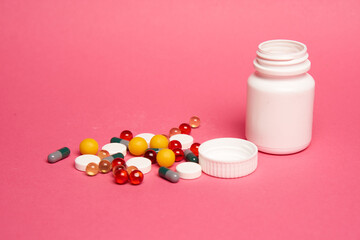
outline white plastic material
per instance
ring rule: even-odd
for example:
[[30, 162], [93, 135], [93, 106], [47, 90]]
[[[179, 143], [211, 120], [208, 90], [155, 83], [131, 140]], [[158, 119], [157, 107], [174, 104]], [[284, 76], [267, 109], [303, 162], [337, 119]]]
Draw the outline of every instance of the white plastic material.
[[99, 157], [95, 155], [87, 154], [86, 154], [78, 156], [75, 160], [75, 168], [80, 171], [84, 171], [86, 170], [86, 166], [90, 163], [93, 162], [97, 164], [101, 161], [100, 157]]
[[136, 137], [140, 137], [144, 138], [146, 142], [147, 142], [149, 147], [150, 147], [150, 142], [153, 136], [154, 138], [155, 134], [149, 133], [142, 133], [135, 136]]
[[194, 141], [193, 137], [189, 135], [185, 134], [178, 134], [171, 136], [169, 140], [171, 141], [174, 140], [178, 140], [182, 145], [182, 149], [189, 149], [193, 143]]
[[260, 151], [275, 154], [288, 154], [297, 152], [303, 150], [310, 144], [312, 132], [313, 108], [315, 83], [312, 77], [306, 73], [310, 68], [306, 46], [299, 42], [288, 40], [272, 40], [260, 44], [254, 64], [256, 72], [249, 77], [247, 88], [246, 136], [248, 140], [256, 144]]
[[257, 168], [258, 156], [258, 150], [255, 144], [245, 140], [237, 138], [217, 138], [205, 142], [200, 145], [199, 150], [199, 163], [202, 167], [202, 171], [209, 175], [221, 178], [235, 178], [245, 176], [253, 172]]
[[202, 172], [202, 169], [200, 165], [196, 163], [192, 162], [183, 162], [185, 163], [180, 163], [180, 164], [176, 166], [176, 170], [179, 174], [179, 177], [183, 179], [195, 179], [200, 177]]
[[121, 153], [125, 156], [126, 156], [127, 150], [127, 149], [126, 145], [125, 145], [121, 143], [109, 143], [105, 145], [102, 148], [102, 150], [107, 150], [111, 156], [112, 155], [117, 153]]
[[141, 172], [145, 174], [151, 171], [152, 164], [151, 160], [148, 159], [144, 157], [135, 157], [128, 160], [127, 159], [126, 165], [129, 166], [134, 166], [138, 168]]

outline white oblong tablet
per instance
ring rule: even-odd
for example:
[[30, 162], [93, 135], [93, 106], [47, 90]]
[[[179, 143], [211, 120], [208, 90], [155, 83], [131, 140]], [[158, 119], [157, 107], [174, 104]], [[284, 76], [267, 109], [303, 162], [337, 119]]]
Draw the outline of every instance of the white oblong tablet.
[[111, 156], [112, 155], [117, 153], [121, 153], [125, 156], [126, 156], [127, 150], [127, 149], [126, 145], [125, 145], [121, 143], [109, 143], [105, 145], [102, 148], [102, 150], [107, 150]]
[[154, 138], [155, 134], [149, 133], [142, 133], [135, 136], [136, 137], [140, 137], [145, 139], [145, 140], [148, 144], [148, 146], [150, 146], [150, 142], [153, 136]]
[[151, 171], [152, 161], [144, 157], [135, 157], [126, 161], [126, 165], [129, 166], [134, 166], [138, 168], [138, 170], [139, 170], [145, 174]]
[[178, 140], [182, 145], [182, 149], [186, 149], [190, 148], [194, 141], [193, 137], [189, 135], [185, 134], [178, 134], [171, 136], [169, 140], [171, 141], [174, 140]]
[[100, 157], [99, 157], [95, 155], [87, 154], [86, 154], [78, 156], [75, 160], [75, 168], [80, 171], [84, 171], [86, 170], [86, 166], [90, 163], [93, 162], [97, 164], [101, 161]]
[[180, 178], [185, 179], [194, 179], [200, 177], [202, 173], [202, 169], [200, 165], [196, 163], [192, 162], [185, 162], [183, 163], [179, 163], [181, 164], [177, 165], [176, 170], [179, 174]]

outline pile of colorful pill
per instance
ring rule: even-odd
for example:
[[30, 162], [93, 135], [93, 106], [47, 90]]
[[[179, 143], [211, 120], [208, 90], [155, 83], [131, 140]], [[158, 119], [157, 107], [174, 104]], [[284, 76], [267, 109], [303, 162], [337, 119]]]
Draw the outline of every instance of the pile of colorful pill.
[[[200, 119], [193, 115], [188, 123], [183, 123], [177, 128], [170, 129], [169, 136], [162, 134], [157, 135], [148, 133], [139, 134], [134, 137], [132, 132], [128, 130], [122, 131], [119, 137], [113, 137], [108, 144], [104, 145], [100, 151], [98, 143], [94, 139], [88, 138], [83, 140], [80, 144], [79, 148], [81, 155], [75, 159], [75, 168], [81, 171], [85, 171], [88, 176], [94, 176], [99, 173], [107, 173], [112, 172], [116, 183], [121, 184], [128, 182], [134, 185], [142, 184], [145, 174], [151, 171], [152, 164], [157, 164], [160, 166], [159, 171], [159, 176], [169, 181], [174, 183], [178, 182], [180, 178], [187, 179], [192, 179], [200, 177], [201, 173], [201, 167], [198, 163], [198, 154], [199, 143], [194, 143], [194, 138], [190, 135], [192, 128], [200, 127]], [[65, 147], [53, 153], [48, 156], [48, 162], [53, 163], [70, 156], [70, 148]], [[178, 164], [175, 171], [169, 169], [175, 162], [179, 162], [185, 159], [186, 162]], [[129, 152], [133, 157], [125, 161], [125, 156]]]

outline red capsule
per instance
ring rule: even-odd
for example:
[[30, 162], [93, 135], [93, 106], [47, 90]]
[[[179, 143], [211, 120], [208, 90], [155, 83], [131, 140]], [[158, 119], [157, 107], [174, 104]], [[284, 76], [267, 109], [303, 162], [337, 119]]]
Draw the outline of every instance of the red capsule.
[[184, 154], [183, 150], [179, 148], [176, 148], [172, 150], [175, 154], [175, 161], [178, 162], [183, 160], [184, 158]]
[[141, 184], [143, 180], [144, 176], [143, 178], [143, 173], [141, 171], [137, 170], [133, 170], [130, 174], [129, 176], [129, 180], [131, 184], [136, 185]]
[[188, 134], [188, 136], [191, 132], [191, 127], [190, 125], [186, 123], [182, 123], [179, 127], [180, 130], [182, 134]]
[[133, 136], [132, 132], [128, 130], [125, 130], [121, 132], [120, 137], [122, 139], [129, 141], [133, 138]]
[[126, 166], [122, 165], [115, 165], [112, 170], [113, 171], [113, 175], [115, 176], [115, 172], [121, 169], [122, 169], [126, 170]]
[[198, 151], [200, 144], [201, 143], [193, 143], [190, 148], [191, 151], [197, 156], [199, 156], [199, 151]]
[[151, 159], [152, 164], [153, 164], [157, 162], [156, 159], [157, 153], [153, 150], [150, 149], [148, 150], [144, 153], [144, 157], [149, 159], [150, 161]]
[[126, 163], [124, 159], [120, 158], [115, 158], [112, 162], [112, 168], [113, 168], [118, 165], [122, 165], [126, 166]]
[[123, 184], [127, 182], [128, 180], [128, 174], [126, 170], [124, 169], [120, 169], [116, 171], [115, 171], [114, 175], [116, 183], [121, 184]]
[[168, 148], [172, 150], [176, 148], [180, 148], [180, 149], [182, 148], [182, 144], [177, 140], [173, 140], [169, 142], [168, 147]]

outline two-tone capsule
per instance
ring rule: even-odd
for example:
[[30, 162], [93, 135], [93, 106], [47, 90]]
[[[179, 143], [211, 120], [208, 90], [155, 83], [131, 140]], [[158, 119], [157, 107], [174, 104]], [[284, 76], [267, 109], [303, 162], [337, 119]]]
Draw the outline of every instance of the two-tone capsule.
[[121, 158], [124, 159], [124, 155], [123, 154], [119, 152], [119, 153], [114, 154], [107, 157], [103, 158], [103, 160], [108, 160], [111, 164], [113, 160], [117, 158]]
[[111, 138], [110, 142], [113, 143], [119, 143], [124, 144], [127, 148], [128, 150], [129, 146], [129, 142], [130, 141], [126, 140], [116, 137], [112, 137], [114, 138]]
[[184, 153], [186, 161], [191, 162], [199, 163], [199, 160], [197, 156], [189, 149], [188, 149], [184, 151]]
[[165, 167], [160, 167], [159, 170], [159, 176], [173, 183], [177, 183], [179, 181], [179, 177], [180, 178], [178, 173], [171, 170]]
[[70, 149], [68, 147], [64, 147], [48, 155], [48, 162], [50, 163], [54, 163], [63, 159], [69, 156], [70, 154]]
[[147, 148], [146, 151], [151, 150], [155, 151], [157, 153], [163, 148]]

